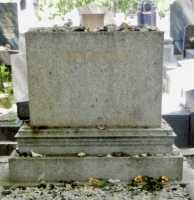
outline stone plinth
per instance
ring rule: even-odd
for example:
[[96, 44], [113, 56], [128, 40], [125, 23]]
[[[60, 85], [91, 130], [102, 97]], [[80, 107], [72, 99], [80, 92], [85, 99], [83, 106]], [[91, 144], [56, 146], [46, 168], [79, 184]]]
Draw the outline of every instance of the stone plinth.
[[26, 153], [31, 153], [31, 150], [39, 153], [43, 155], [75, 155], [79, 152], [84, 152], [90, 155], [96, 155], [100, 154], [105, 155], [110, 154], [113, 152], [123, 152], [127, 154], [139, 154], [143, 153], [156, 154], [167, 154], [171, 153], [174, 140], [176, 136], [170, 127], [167, 123], [163, 122], [161, 128], [147, 128], [149, 129], [137, 128], [132, 129], [126, 128], [109, 128], [102, 130], [95, 128], [84, 129], [63, 128], [52, 129], [52, 128], [32, 130], [26, 130], [24, 126], [20, 129], [16, 136], [17, 141], [20, 148], [21, 153], [28, 152]]
[[163, 47], [163, 33], [158, 31], [156, 32], [89, 32], [85, 33], [79, 32], [63, 32], [59, 33], [47, 32], [30, 32], [26, 34], [26, 50], [28, 71], [29, 89], [30, 111], [31, 126], [65, 127], [95, 127], [101, 125], [106, 125], [106, 127], [160, 127], [161, 119], [162, 73]]
[[86, 181], [90, 177], [94, 177], [108, 179], [119, 179], [125, 181], [131, 180], [139, 174], [146, 175], [152, 177], [157, 178], [162, 175], [166, 175], [170, 181], [182, 180], [183, 156], [160, 156], [162, 157], [151, 156], [146, 158], [116, 157], [90, 157], [90, 156], [82, 158], [70, 157], [58, 157], [32, 158], [14, 158], [9, 160], [9, 173], [11, 181], [38, 181], [42, 180], [49, 181], [60, 181], [65, 180], [69, 181], [71, 180]]

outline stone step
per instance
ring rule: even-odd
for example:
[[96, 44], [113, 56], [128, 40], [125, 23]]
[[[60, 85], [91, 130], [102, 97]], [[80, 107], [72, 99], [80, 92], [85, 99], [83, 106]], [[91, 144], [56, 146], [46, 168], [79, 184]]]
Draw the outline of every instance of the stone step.
[[22, 157], [17, 157], [9, 159], [9, 177], [10, 181], [22, 181], [26, 182], [33, 181], [38, 181], [42, 180], [47, 181], [62, 181], [66, 180], [68, 181], [72, 180], [85, 181], [90, 177], [109, 179], [119, 179], [123, 181], [127, 181], [132, 179], [139, 174], [153, 177], [158, 179], [162, 174], [168, 177], [170, 181], [182, 180], [183, 161], [183, 157], [180, 155], [177, 156], [163, 156], [159, 157], [155, 156], [134, 158], [135, 157], [92, 157], [88, 156], [80, 158], [75, 156], [69, 157], [35, 157], [37, 158], [28, 157], [20, 158]]
[[14, 149], [17, 144], [17, 142], [11, 141], [0, 141], [0, 155], [10, 155]]
[[136, 154], [145, 153], [156, 154], [158, 153], [167, 154], [171, 153], [174, 140], [176, 136], [170, 127], [166, 125], [165, 127], [159, 128], [116, 128], [118, 129], [109, 128], [102, 130], [95, 128], [79, 128], [74, 129], [64, 128], [58, 128], [54, 129], [52, 128], [38, 129], [32, 130], [24, 126], [21, 127], [16, 136], [19, 148], [21, 153], [30, 153], [32, 150], [41, 154], [46, 155], [59, 155], [74, 154], [83, 151], [88, 154], [92, 155], [105, 154], [110, 154], [114, 152], [124, 152], [127, 154]]

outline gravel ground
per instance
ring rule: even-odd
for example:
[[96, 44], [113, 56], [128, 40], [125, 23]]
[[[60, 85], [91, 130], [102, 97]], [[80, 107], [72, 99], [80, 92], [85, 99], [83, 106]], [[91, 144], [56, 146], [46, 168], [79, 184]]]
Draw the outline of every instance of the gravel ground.
[[149, 192], [141, 189], [143, 185], [136, 187], [130, 187], [123, 183], [115, 183], [111, 185], [106, 186], [102, 189], [94, 186], [89, 183], [83, 184], [77, 182], [73, 186], [73, 188], [71, 184], [66, 184], [62, 187], [58, 187], [51, 184], [42, 184], [37, 187], [13, 187], [2, 192], [2, 200], [10, 200], [14, 199], [21, 200], [76, 200], [164, 200], [169, 199], [180, 200], [184, 200], [189, 199], [188, 195], [185, 188], [178, 185], [172, 185], [168, 184], [164, 185], [164, 187], [161, 191], [153, 192]]

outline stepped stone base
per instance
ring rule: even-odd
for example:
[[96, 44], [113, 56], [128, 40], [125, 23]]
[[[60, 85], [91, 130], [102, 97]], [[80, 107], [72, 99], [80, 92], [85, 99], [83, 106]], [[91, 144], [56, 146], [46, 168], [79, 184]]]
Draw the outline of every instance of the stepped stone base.
[[149, 176], [157, 178], [162, 175], [166, 175], [170, 181], [181, 180], [182, 178], [183, 160], [183, 156], [165, 156], [157, 157], [152, 156], [144, 158], [144, 157], [135, 158], [133, 157], [85, 157], [81, 158], [73, 157], [64, 157], [54, 157], [32, 158], [28, 157], [24, 158], [11, 158], [9, 161], [9, 171], [10, 181], [38, 181], [42, 180], [49, 181], [75, 180], [82, 181], [87, 181], [88, 177], [92, 177], [109, 179], [111, 178], [115, 179], [119, 179], [125, 181], [133, 179], [136, 175], [140, 174]]
[[[171, 181], [182, 180], [183, 157], [180, 155], [172, 156], [172, 146], [176, 136], [170, 126], [163, 120], [160, 128], [107, 128], [103, 130], [96, 128], [75, 129], [71, 128], [54, 128], [36, 129], [32, 130], [24, 126], [22, 126], [16, 136], [19, 148], [21, 153], [31, 153], [31, 150], [35, 152], [47, 156], [45, 157], [26, 157], [24, 158], [16, 157], [9, 160], [9, 172], [11, 181], [37, 181], [42, 180], [49, 181], [72, 180], [86, 181], [90, 176], [98, 178], [103, 178], [107, 179], [111, 178], [115, 179], [126, 180], [132, 179], [139, 174], [150, 176], [156, 178], [162, 175], [167, 175]], [[126, 154], [126, 157], [107, 157], [107, 154], [113, 154], [113, 152], [122, 152]], [[145, 157], [132, 157], [133, 154], [141, 154], [144, 153], [151, 154], [151, 156]], [[79, 158], [76, 156], [80, 152], [84, 152], [87, 157]], [[160, 157], [153, 155], [160, 154]]]
[[50, 128], [44, 129], [39, 129], [35, 130], [27, 129], [23, 126], [19, 131], [16, 136], [19, 148], [21, 153], [30, 153], [31, 150], [40, 154], [47, 155], [64, 155], [75, 154], [81, 151], [85, 152], [88, 155], [96, 155], [101, 154], [105, 155], [121, 151], [127, 154], [137, 154], [146, 153], [155, 154], [159, 153], [162, 154], [166, 154], [171, 153], [174, 140], [176, 136], [173, 132], [169, 125], [165, 122], [163, 122], [161, 128], [122, 128], [112, 129], [108, 128], [104, 130], [101, 130], [97, 128], [79, 129], [58, 128], [54, 129]]

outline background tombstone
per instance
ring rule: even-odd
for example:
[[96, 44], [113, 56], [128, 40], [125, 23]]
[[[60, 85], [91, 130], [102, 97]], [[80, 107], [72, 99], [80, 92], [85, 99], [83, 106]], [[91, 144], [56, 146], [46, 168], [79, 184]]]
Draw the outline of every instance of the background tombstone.
[[185, 58], [186, 54], [186, 50], [188, 50], [193, 49], [194, 51], [194, 25], [189, 25], [185, 27], [184, 32], [183, 47], [183, 55]]
[[110, 12], [108, 8], [104, 6], [99, 5], [92, 3], [82, 7], [76, 8], [71, 11], [67, 14], [68, 16], [70, 15], [72, 19], [73, 25], [79, 25], [81, 24], [85, 26], [89, 26], [92, 29], [100, 27], [102, 27], [105, 25], [105, 21], [106, 19], [110, 14]]
[[137, 17], [138, 15], [138, 25], [142, 24], [146, 24], [152, 26], [156, 26], [156, 7], [154, 2], [150, 1], [145, 1], [145, 0], [141, 2], [140, 2], [138, 6]]
[[194, 7], [194, 0], [176, 0], [178, 1], [174, 1], [174, 3], [170, 5], [170, 35], [173, 39], [175, 47], [175, 54], [182, 54], [182, 49], [184, 30], [185, 26], [189, 25], [194, 23], [194, 11], [193, 13]]
[[18, 50], [18, 44], [19, 34], [18, 23], [17, 4], [18, 3], [0, 3], [0, 45], [4, 45], [9, 44], [11, 48], [11, 50]]

